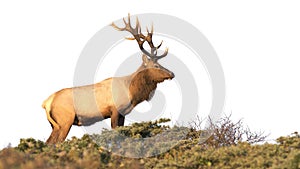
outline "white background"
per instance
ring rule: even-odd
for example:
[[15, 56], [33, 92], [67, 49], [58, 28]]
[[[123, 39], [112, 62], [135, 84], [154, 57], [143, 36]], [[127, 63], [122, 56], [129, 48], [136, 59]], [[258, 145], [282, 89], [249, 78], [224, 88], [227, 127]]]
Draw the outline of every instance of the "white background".
[[[0, 8], [0, 102], [1, 106], [0, 115], [0, 147], [7, 146], [9, 142], [16, 146], [20, 138], [33, 137], [45, 141], [51, 132], [51, 128], [41, 107], [42, 102], [52, 93], [62, 88], [73, 86], [73, 77], [76, 63], [82, 49], [89, 39], [100, 29], [115, 20], [130, 13], [134, 14], [145, 13], [161, 13], [176, 16], [187, 21], [197, 27], [209, 40], [218, 54], [224, 70], [226, 81], [227, 98], [225, 113], [228, 114], [232, 113], [234, 119], [243, 118], [245, 124], [254, 130], [261, 130], [271, 134], [269, 139], [274, 139], [279, 136], [286, 135], [299, 130], [300, 66], [300, 6], [299, 1], [211, 1], [207, 2], [195, 1], [143, 1], [139, 0], [123, 1], [34, 1], [0, 1]], [[70, 134], [80, 136], [84, 132], [79, 128], [73, 128]]]

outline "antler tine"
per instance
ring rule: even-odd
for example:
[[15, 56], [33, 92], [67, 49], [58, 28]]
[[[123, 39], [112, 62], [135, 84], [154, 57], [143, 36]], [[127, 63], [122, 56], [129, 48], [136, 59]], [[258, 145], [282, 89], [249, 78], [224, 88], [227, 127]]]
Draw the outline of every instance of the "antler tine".
[[159, 56], [156, 57], [157, 61], [158, 60], [164, 57], [168, 54], [168, 48], [166, 48], [163, 54]]
[[111, 24], [112, 27], [119, 31], [124, 31], [125, 29], [126, 28], [121, 28], [115, 25], [113, 21]]
[[151, 33], [152, 35], [154, 30], [153, 26], [153, 22], [151, 25]]
[[127, 23], [124, 17], [123, 16], [123, 21], [125, 25], [126, 28]]
[[156, 47], [153, 45], [152, 38], [153, 33], [151, 29], [151, 31], [150, 33], [147, 26], [146, 28], [147, 32], [147, 36], [145, 37], [144, 38], [145, 42], [146, 40], [149, 45], [151, 49]]
[[155, 48], [159, 49], [160, 48], [163, 42], [163, 39], [160, 44]]
[[137, 29], [137, 34], [140, 34], [141, 33], [141, 29], [139, 21], [137, 16], [136, 18], [136, 25], [135, 29]]
[[130, 40], [135, 40], [135, 38], [133, 37], [125, 37], [125, 39]]
[[128, 25], [130, 29], [131, 27], [132, 29], [131, 25], [130, 17], [130, 13], [128, 13], [128, 24], [126, 24], [126, 27]]

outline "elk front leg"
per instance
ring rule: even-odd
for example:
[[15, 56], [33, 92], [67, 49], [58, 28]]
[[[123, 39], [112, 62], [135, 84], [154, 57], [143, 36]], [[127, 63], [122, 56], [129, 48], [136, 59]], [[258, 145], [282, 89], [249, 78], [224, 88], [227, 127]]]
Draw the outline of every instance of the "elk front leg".
[[129, 104], [129, 105], [125, 107], [126, 108], [120, 110], [119, 112], [116, 110], [112, 111], [111, 120], [111, 126], [113, 129], [118, 126], [124, 126], [125, 116], [126, 115], [130, 113], [134, 107], [133, 105]]
[[118, 126], [124, 126], [124, 124], [125, 116], [120, 113], [116, 110], [114, 110], [113, 112], [112, 110], [111, 121], [111, 128], [114, 129]]
[[118, 111], [113, 111], [111, 117], [111, 128], [114, 129], [118, 126], [119, 116], [119, 115]]
[[118, 126], [124, 126], [125, 116], [121, 114], [119, 114], [118, 122]]

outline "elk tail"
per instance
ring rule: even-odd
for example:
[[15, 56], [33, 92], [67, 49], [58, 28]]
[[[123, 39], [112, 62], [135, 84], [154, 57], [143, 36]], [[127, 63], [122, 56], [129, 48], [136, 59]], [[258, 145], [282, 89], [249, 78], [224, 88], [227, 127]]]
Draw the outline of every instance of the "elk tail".
[[45, 109], [48, 121], [52, 124], [54, 128], [58, 129], [60, 128], [56, 121], [51, 117], [51, 107], [53, 100], [55, 96], [55, 94], [52, 95], [48, 97], [50, 98], [48, 98], [43, 102], [42, 107]]

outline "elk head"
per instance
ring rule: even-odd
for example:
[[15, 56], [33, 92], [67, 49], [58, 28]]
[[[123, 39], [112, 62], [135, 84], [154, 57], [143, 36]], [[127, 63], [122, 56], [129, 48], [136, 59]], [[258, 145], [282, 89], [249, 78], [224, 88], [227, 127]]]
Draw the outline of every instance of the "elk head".
[[[161, 82], [167, 79], [172, 79], [175, 77], [174, 73], [160, 65], [158, 62], [158, 60], [168, 55], [168, 48], [166, 48], [163, 54], [159, 55], [158, 54], [158, 50], [161, 46], [163, 41], [157, 46], [154, 46], [153, 41], [152, 43], [153, 30], [153, 26], [152, 24], [151, 29], [150, 33], [147, 27], [146, 31], [147, 29], [147, 35], [142, 34], [140, 24], [138, 18], [136, 18], [136, 25], [134, 29], [131, 25], [130, 16], [130, 14], [128, 14], [128, 21], [127, 23], [123, 17], [123, 20], [125, 25], [124, 29], [117, 26], [113, 23], [110, 25], [113, 27], [117, 30], [130, 32], [133, 36], [134, 37], [126, 37], [126, 39], [131, 40], [136, 40], [138, 44], [140, 49], [143, 53], [142, 58], [143, 62], [139, 69], [137, 71], [138, 73], [141, 72], [147, 73], [148, 77], [151, 78], [151, 81], [155, 81], [157, 83]], [[144, 42], [147, 42], [150, 47], [150, 52], [144, 49]]]

